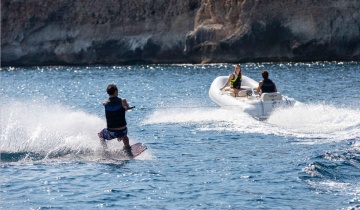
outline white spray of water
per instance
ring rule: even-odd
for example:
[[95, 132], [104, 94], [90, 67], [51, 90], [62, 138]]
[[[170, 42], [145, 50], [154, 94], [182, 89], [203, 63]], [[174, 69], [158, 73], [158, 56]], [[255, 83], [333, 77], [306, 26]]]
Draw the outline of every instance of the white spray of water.
[[97, 138], [97, 131], [101, 130], [105, 124], [104, 120], [95, 115], [91, 115], [82, 111], [75, 111], [59, 105], [53, 105], [38, 103], [11, 102], [2, 107], [1, 124], [1, 143], [0, 150], [8, 152], [49, 152], [59, 150], [67, 150], [78, 151], [95, 150], [100, 146]]
[[318, 104], [316, 105], [304, 105], [283, 109], [279, 109], [272, 114], [267, 121], [259, 121], [240, 111], [235, 109], [211, 108], [205, 109], [195, 108], [184, 111], [180, 109], [175, 109], [157, 110], [142, 123], [147, 124], [182, 124], [186, 123], [194, 124], [198, 124], [197, 129], [204, 130], [229, 131], [243, 133], [257, 133], [269, 135], [289, 136], [299, 138], [301, 143], [324, 143], [328, 141], [339, 141], [356, 138], [360, 138], [360, 115], [359, 111], [346, 108], [339, 108], [329, 105]]
[[[99, 117], [85, 112], [71, 109], [62, 105], [48, 104], [37, 102], [26, 103], [17, 101], [13, 101], [2, 104], [1, 115], [1, 139], [0, 152], [9, 153], [34, 153], [44, 155], [46, 158], [63, 157], [70, 155], [69, 157], [84, 158], [91, 160], [96, 160], [104, 158], [102, 150], [97, 134], [106, 124], [105, 119]], [[107, 142], [109, 149], [115, 149], [122, 148], [122, 144], [115, 140]], [[146, 151], [141, 159], [151, 158], [151, 154]]]
[[[346, 108], [339, 108], [332, 105], [316, 104], [307, 105], [303, 104], [302, 105], [287, 109], [281, 109], [273, 113], [267, 121], [270, 124], [276, 127], [279, 135], [285, 134], [301, 138], [327, 139], [333, 141], [339, 141], [351, 139], [355, 139], [360, 137], [360, 111]], [[321, 141], [316, 142], [321, 144]]]

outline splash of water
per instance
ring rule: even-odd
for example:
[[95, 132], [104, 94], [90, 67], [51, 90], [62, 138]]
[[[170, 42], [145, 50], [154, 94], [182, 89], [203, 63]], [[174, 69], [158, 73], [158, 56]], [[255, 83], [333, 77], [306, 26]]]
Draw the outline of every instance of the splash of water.
[[210, 108], [205, 109], [195, 108], [187, 109], [186, 112], [180, 109], [172, 108], [174, 109], [157, 110], [142, 123], [146, 124], [196, 124], [198, 130], [205, 130], [228, 131], [243, 133], [257, 133], [269, 135], [289, 136], [302, 139], [301, 143], [323, 143], [329, 141], [341, 141], [360, 137], [360, 111], [347, 108], [338, 108], [332, 105], [316, 104], [311, 105], [303, 105], [290, 108], [284, 108], [276, 110], [267, 121], [261, 122], [256, 120], [250, 116], [236, 109]]
[[42, 104], [27, 104], [16, 102], [5, 108], [2, 118], [2, 134], [1, 139], [3, 143], [0, 150], [7, 150], [20, 151], [28, 149], [33, 151], [42, 150], [47, 150], [56, 146], [64, 144], [72, 148], [77, 148], [81, 147], [88, 148], [94, 146], [94, 131], [99, 130], [104, 124], [103, 120], [94, 115], [90, 115], [81, 111], [73, 111], [59, 105], [46, 106]]
[[26, 103], [17, 101], [13, 101], [2, 105], [1, 126], [1, 140], [0, 151], [8, 153], [18, 153], [29, 152], [39, 154], [45, 154], [49, 156], [63, 155], [69, 153], [75, 153], [82, 154], [94, 152], [100, 147], [96, 133], [104, 126], [105, 122], [97, 116], [86, 113], [82, 111], [75, 111], [60, 105], [52, 105], [41, 103]]
[[316, 104], [302, 105], [287, 109], [280, 109], [274, 112], [267, 121], [270, 124], [277, 128], [277, 134], [286, 134], [300, 138], [327, 139], [333, 141], [339, 141], [351, 139], [355, 139], [360, 137], [360, 114], [359, 110], [349, 109], [351, 108], [337, 107], [332, 105]]
[[[13, 101], [2, 104], [1, 127], [1, 141], [0, 150], [2, 158], [12, 162], [16, 162], [22, 160], [36, 160], [60, 158], [95, 160], [103, 159], [104, 155], [97, 134], [105, 125], [105, 120], [96, 115], [89, 114], [83, 111], [74, 110], [59, 104], [48, 104], [37, 102], [28, 103], [28, 102]], [[115, 140], [108, 142], [108, 148], [113, 149], [119, 148], [119, 143]], [[151, 153], [147, 152], [141, 159], [152, 158]]]

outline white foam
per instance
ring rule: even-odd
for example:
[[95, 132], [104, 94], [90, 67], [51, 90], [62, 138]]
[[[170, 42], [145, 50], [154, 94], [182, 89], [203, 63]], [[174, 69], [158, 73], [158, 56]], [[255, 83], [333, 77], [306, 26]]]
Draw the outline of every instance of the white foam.
[[360, 111], [347, 108], [339, 108], [331, 105], [317, 104], [312, 105], [303, 105], [290, 108], [279, 109], [272, 114], [267, 121], [258, 121], [237, 109], [209, 108], [197, 108], [181, 109], [173, 108], [161, 110], [157, 110], [142, 122], [145, 124], [197, 124], [196, 129], [203, 130], [230, 131], [244, 133], [259, 133], [269, 135], [289, 136], [299, 138], [301, 143], [308, 143], [312, 144], [319, 143], [325, 143], [329, 141], [341, 141], [360, 137]]
[[280, 109], [273, 113], [267, 121], [270, 124], [277, 128], [276, 134], [286, 134], [301, 138], [321, 138], [333, 141], [339, 141], [357, 138], [360, 136], [360, 111], [342, 107], [336, 107], [332, 105], [314, 104], [307, 105], [303, 104], [303, 105], [285, 109]]
[[[0, 151], [9, 153], [28, 152], [43, 154], [46, 158], [63, 157], [67, 156], [90, 160], [97, 160], [102, 158], [102, 149], [97, 134], [106, 124], [105, 120], [96, 115], [90, 114], [80, 110], [74, 110], [62, 105], [57, 104], [47, 104], [39, 102], [27, 102], [14, 101], [2, 104], [1, 125], [1, 140]], [[107, 142], [109, 148], [122, 148], [124, 143], [115, 140]], [[152, 155], [149, 151], [145, 151], [146, 153], [141, 157], [137, 157], [137, 159], [152, 159]]]
[[37, 103], [12, 102], [2, 107], [1, 124], [1, 142], [0, 151], [15, 152], [27, 151], [36, 152], [44, 152], [55, 150], [59, 148], [67, 148], [73, 150], [94, 150], [100, 147], [97, 136], [97, 131], [101, 130], [105, 124], [104, 120], [95, 115], [93, 115], [80, 111], [72, 110], [60, 105], [56, 105]]
[[205, 109], [189, 108], [185, 109], [179, 108], [168, 108], [170, 109], [156, 110], [148, 119], [144, 120], [143, 124], [160, 124], [164, 123], [169, 124], [194, 123], [222, 122], [225, 122], [229, 120], [229, 118], [233, 118], [231, 111], [222, 109]]

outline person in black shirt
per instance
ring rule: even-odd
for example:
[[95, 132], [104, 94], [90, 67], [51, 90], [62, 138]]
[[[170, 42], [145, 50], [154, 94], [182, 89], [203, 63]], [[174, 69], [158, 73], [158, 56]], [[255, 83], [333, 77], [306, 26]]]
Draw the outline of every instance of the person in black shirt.
[[277, 92], [277, 90], [276, 86], [274, 82], [268, 78], [269, 76], [269, 72], [266, 70], [265, 69], [262, 73], [263, 80], [259, 82], [259, 85], [257, 89], [257, 91], [259, 94], [261, 90], [261, 93], [264, 93]]
[[131, 148], [129, 143], [129, 139], [127, 135], [128, 130], [127, 129], [127, 125], [125, 117], [125, 112], [130, 109], [130, 108], [125, 98], [118, 98], [118, 90], [116, 84], [109, 84], [106, 91], [109, 95], [109, 99], [103, 103], [105, 110], [106, 120], [107, 124], [107, 128], [105, 128], [98, 133], [102, 147], [107, 150], [106, 140], [111, 140], [117, 138], [118, 142], [123, 141], [124, 146], [124, 150], [131, 156]]

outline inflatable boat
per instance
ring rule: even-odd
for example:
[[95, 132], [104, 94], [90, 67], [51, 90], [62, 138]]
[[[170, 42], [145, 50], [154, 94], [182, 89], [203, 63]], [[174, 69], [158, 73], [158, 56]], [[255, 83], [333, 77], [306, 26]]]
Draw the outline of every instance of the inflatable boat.
[[209, 95], [212, 101], [218, 105], [222, 107], [231, 108], [237, 108], [257, 119], [262, 120], [266, 120], [275, 109], [281, 107], [288, 107], [294, 106], [296, 102], [293, 98], [289, 98], [285, 96], [278, 92], [268, 93], [263, 93], [260, 95], [256, 90], [258, 86], [258, 82], [248, 77], [243, 75], [242, 78], [241, 88], [240, 92], [236, 95], [229, 91], [230, 87], [227, 87], [222, 90], [220, 90], [227, 81], [229, 76], [219, 76], [213, 81], [209, 90]]

